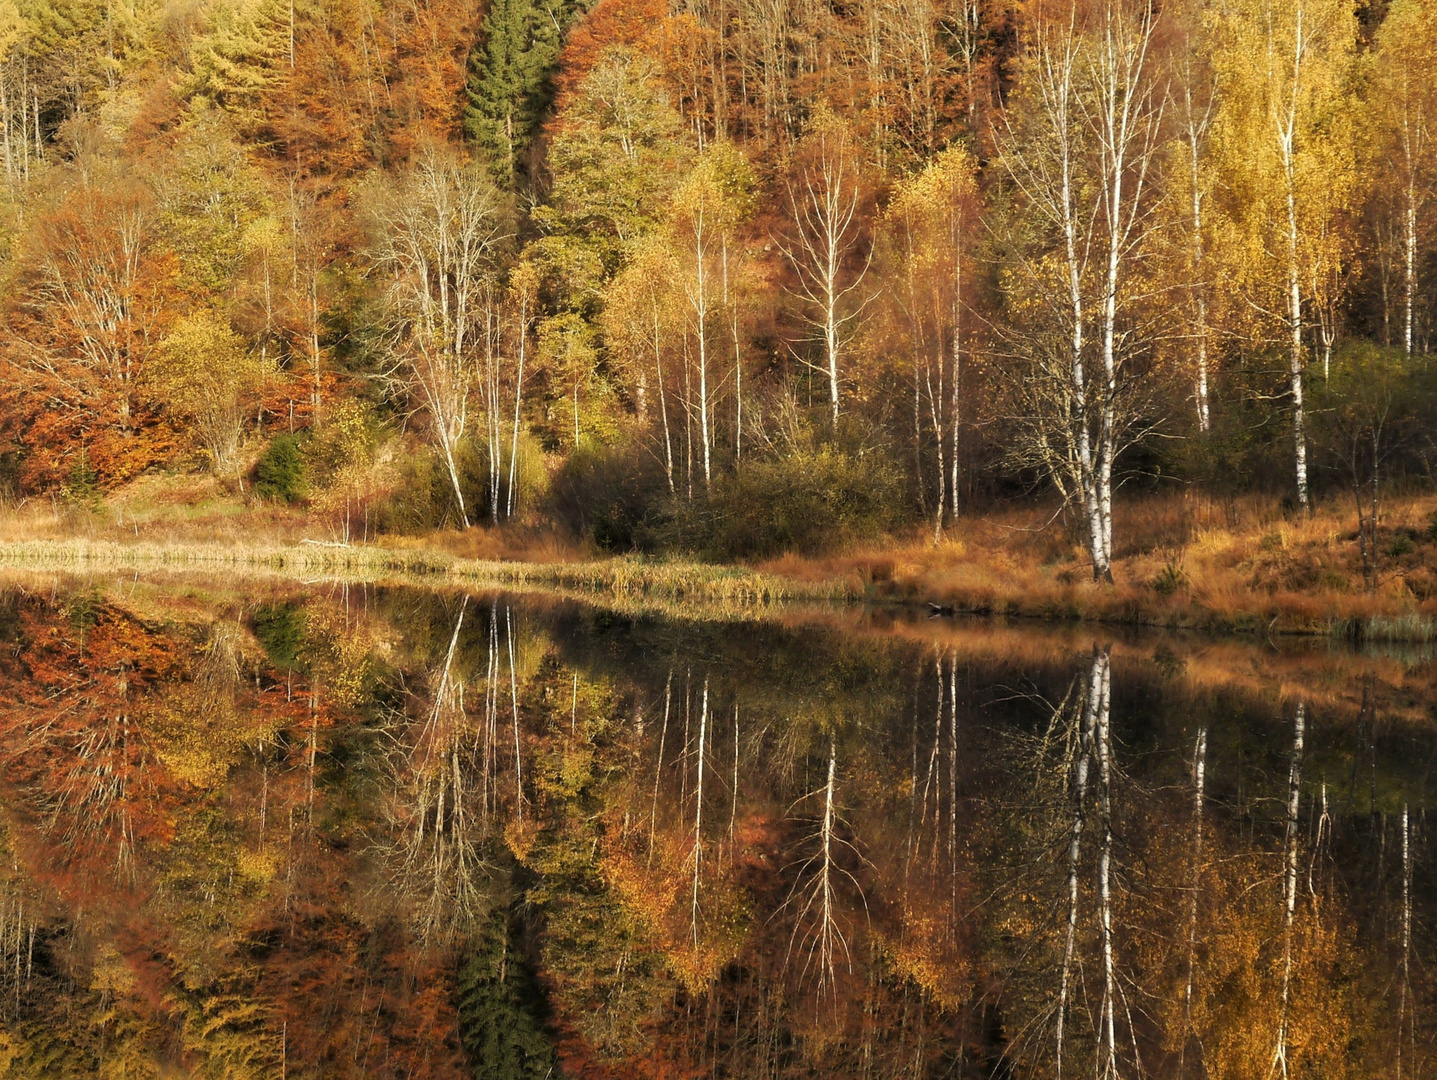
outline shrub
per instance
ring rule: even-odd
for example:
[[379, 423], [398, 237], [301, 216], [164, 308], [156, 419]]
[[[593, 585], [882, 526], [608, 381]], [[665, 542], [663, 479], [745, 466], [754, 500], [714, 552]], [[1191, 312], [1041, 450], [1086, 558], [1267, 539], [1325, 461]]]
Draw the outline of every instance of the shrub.
[[255, 490], [260, 497], [291, 502], [297, 500], [302, 493], [304, 468], [299, 439], [295, 436], [286, 434], [274, 437], [256, 465], [255, 476]]
[[1169, 561], [1156, 576], [1152, 582], [1152, 587], [1160, 596], [1167, 597], [1172, 595], [1188, 586], [1189, 582], [1188, 576], [1180, 565], [1173, 561]]
[[900, 523], [903, 511], [901, 472], [879, 451], [857, 452], [833, 445], [795, 446], [782, 456], [748, 462], [738, 471], [717, 481], [711, 498], [676, 506], [673, 519], [662, 529], [668, 542], [720, 560], [769, 557], [789, 552], [812, 556], [881, 537]]
[[98, 475], [90, 462], [86, 448], [82, 446], [70, 470], [63, 491], [67, 498], [77, 503], [92, 507], [97, 506], [101, 498]]
[[[377, 510], [376, 527], [383, 532], [409, 532], [459, 526], [461, 521], [452, 481], [437, 448], [429, 447], [404, 457], [394, 491]], [[493, 521], [488, 444], [467, 440], [459, 446], [455, 457], [468, 518], [471, 524], [487, 524]], [[516, 516], [541, 504], [550, 483], [540, 447], [527, 433], [521, 431], [515, 473], [517, 492]], [[506, 437], [500, 457], [500, 521], [504, 520], [507, 498], [511, 444]]]
[[[376, 510], [375, 527], [382, 532], [413, 532], [446, 527], [458, 527], [460, 523], [457, 505], [449, 476], [437, 453], [431, 447], [403, 457], [395, 490]], [[461, 448], [459, 463], [463, 480], [468, 460]], [[473, 484], [465, 484], [466, 488], [473, 489]]]
[[283, 669], [292, 669], [298, 666], [300, 652], [304, 642], [304, 622], [303, 611], [294, 604], [264, 604], [256, 608], [251, 619], [251, 627], [256, 638], [264, 649], [269, 660], [277, 667]]
[[609, 445], [586, 440], [571, 454], [553, 480], [546, 502], [546, 512], [576, 535], [587, 539], [603, 550], [628, 550], [654, 547], [651, 520], [662, 515], [669, 498], [663, 472], [646, 448], [627, 438]]

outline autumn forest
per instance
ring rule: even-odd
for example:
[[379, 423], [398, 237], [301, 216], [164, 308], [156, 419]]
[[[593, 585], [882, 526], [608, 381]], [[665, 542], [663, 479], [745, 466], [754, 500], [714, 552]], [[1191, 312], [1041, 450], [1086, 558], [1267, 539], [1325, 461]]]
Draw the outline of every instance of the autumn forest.
[[1437, 837], [1429, 821], [1437, 682], [1437, 0], [0, 0], [0, 1080], [682, 1080], [1427, 1080], [1437, 1065]]
[[1229, 530], [1256, 536], [1326, 508], [1347, 538], [1308, 568], [1306, 585], [1375, 592], [1396, 572], [1419, 604], [1429, 588], [1400, 557], [1425, 537], [1434, 386], [1427, 361], [1434, 311], [1437, 14], [1425, 0], [1363, 5], [1321, 0], [1155, 5], [918, 0], [843, 6], [720, 0], [669, 8], [644, 0], [500, 0], [482, 5], [244, 0], [176, 5], [25, 1], [0, 11], [3, 204], [0, 208], [0, 479], [8, 502], [59, 533], [241, 517], [257, 535], [295, 521], [338, 543], [484, 526], [592, 551], [664, 553], [721, 561], [819, 555], [877, 543], [952, 540], [973, 518], [1035, 508], [1020, 524], [1058, 537], [1034, 563], [1072, 563], [1067, 579], [1112, 581], [1115, 561], [1175, 542], [1132, 506], [1221, 502]]

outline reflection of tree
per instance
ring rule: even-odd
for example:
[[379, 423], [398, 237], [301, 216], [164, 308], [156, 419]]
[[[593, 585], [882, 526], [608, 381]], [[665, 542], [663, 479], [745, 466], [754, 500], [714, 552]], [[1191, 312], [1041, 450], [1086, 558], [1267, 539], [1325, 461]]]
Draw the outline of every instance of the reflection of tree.
[[474, 928], [457, 979], [459, 1017], [463, 1042], [471, 1060], [480, 1064], [479, 1075], [510, 1080], [545, 1080], [555, 1074], [552, 1047], [536, 1015], [543, 998], [541, 989], [523, 961], [512, 948], [505, 913], [500, 911]]
[[[275, 1055], [293, 1077], [459, 1077], [467, 1052], [537, 1079], [553, 1065], [567, 1075], [1053, 1079], [1063, 968], [1063, 1074], [1141, 1080], [1267, 1080], [1281, 1039], [1291, 1076], [1356, 1077], [1423, 1077], [1429, 1048], [1427, 836], [1418, 801], [1383, 850], [1377, 823], [1384, 804], [1399, 825], [1398, 770], [1377, 775], [1367, 815], [1368, 752], [1310, 696], [1295, 784], [1292, 711], [1276, 723], [1268, 699], [1213, 695], [1122, 645], [1073, 661], [973, 654], [951, 639], [934, 655], [883, 641], [725, 628], [590, 622], [588, 613], [426, 597], [378, 592], [361, 617], [315, 598], [299, 606], [289, 673], [250, 660], [233, 619], [209, 617], [180, 631], [126, 618], [110, 600], [61, 612], [36, 598], [1, 658], [0, 748], [11, 846], [0, 852], [0, 1034], [18, 1047], [19, 1076], [93, 1075], [97, 1047], [114, 1075], [153, 1075], [166, 1054], [184, 1052], [195, 1074], [276, 1076]], [[124, 762], [122, 717], [129, 717], [127, 792], [132, 888], [115, 887], [113, 840], [92, 838], [64, 852], [99, 757]], [[1320, 776], [1360, 763], [1362, 813], [1326, 808]], [[398, 888], [406, 919], [361, 887], [379, 876]], [[515, 733], [524, 774], [523, 828], [517, 828]], [[205, 749], [185, 782], [165, 761]], [[11, 860], [35, 879], [12, 889]], [[73, 784], [81, 738], [95, 742]]]
[[52, 828], [65, 848], [72, 850], [96, 848], [113, 850], [116, 874], [132, 878], [134, 870], [134, 848], [136, 839], [135, 804], [153, 790], [153, 781], [146, 768], [148, 755], [140, 731], [133, 729], [129, 715], [105, 714], [74, 736], [69, 764], [58, 787], [50, 797]]
[[830, 734], [825, 785], [801, 797], [799, 801], [820, 800], [821, 808], [804, 844], [815, 850], [798, 864], [796, 878], [783, 907], [791, 909], [794, 926], [789, 938], [788, 957], [796, 952], [801, 959], [800, 982], [812, 972], [819, 997], [830, 996], [836, 992], [837, 968], [840, 959], [851, 972], [852, 960], [850, 944], [840, 912], [839, 893], [846, 881], [862, 904], [864, 891], [853, 873], [839, 863], [845, 850], [861, 861], [857, 847], [839, 833], [845, 824], [839, 816], [836, 801], [837, 756], [835, 738]]
[[477, 740], [464, 704], [464, 685], [456, 672], [456, 655], [467, 610], [467, 597], [457, 616], [443, 660], [429, 676], [431, 700], [420, 722], [396, 757], [389, 815], [391, 828], [398, 834], [395, 843], [397, 887], [412, 905], [415, 925], [421, 941], [446, 939], [473, 920], [486, 906], [484, 867], [479, 848], [482, 811], [476, 813], [473, 802], [483, 792], [482, 779], [475, 779]]
[[1293, 935], [1298, 886], [1300, 823], [1299, 817], [1305, 726], [1305, 704], [1299, 701], [1294, 722], [1294, 735], [1290, 760], [1284, 845], [1283, 908], [1283, 950], [1280, 1005], [1276, 1042], [1270, 1070], [1286, 1079], [1289, 1074], [1289, 1017], [1293, 972]]
[[[1120, 970], [1118, 943], [1123, 897], [1118, 894], [1115, 788], [1119, 773], [1111, 730], [1112, 674], [1110, 649], [1094, 647], [1091, 658], [1050, 713], [1045, 732], [1031, 743], [1032, 783], [1011, 838], [1019, 850], [1011, 857], [1016, 876], [1004, 889], [1018, 904], [1003, 912], [1000, 927], [1023, 927], [1025, 940], [1016, 956], [1008, 957], [1011, 1006], [1023, 1019], [1007, 1052], [1009, 1060], [1045, 1060], [1050, 1050], [1052, 1075], [1062, 1078], [1066, 1063], [1090, 1049], [1095, 1080], [1104, 1080], [1141, 1067], [1140, 1025], [1135, 1021], [1129, 989], [1138, 986], [1138, 973]], [[1084, 910], [1090, 903], [1096, 934], [1085, 931]], [[1040, 897], [1053, 895], [1046, 905], [1051, 917], [1041, 915]]]

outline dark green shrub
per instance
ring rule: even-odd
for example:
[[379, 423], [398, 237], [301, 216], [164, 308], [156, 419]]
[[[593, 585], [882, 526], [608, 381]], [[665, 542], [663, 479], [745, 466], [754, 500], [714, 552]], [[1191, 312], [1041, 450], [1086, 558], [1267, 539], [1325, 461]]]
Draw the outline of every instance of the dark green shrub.
[[1189, 583], [1188, 576], [1180, 565], [1173, 561], [1169, 561], [1152, 581], [1152, 588], [1161, 596], [1168, 597], [1187, 587]]
[[291, 502], [297, 500], [302, 492], [304, 476], [304, 465], [299, 439], [296, 435], [285, 434], [274, 437], [256, 465], [255, 476], [255, 490], [260, 497]]
[[1398, 535], [1392, 539], [1387, 549], [1388, 557], [1399, 558], [1412, 552], [1415, 546], [1411, 538], [1405, 535]]
[[89, 461], [86, 449], [82, 446], [71, 467], [64, 489], [65, 496], [77, 503], [93, 507], [99, 503], [101, 496], [98, 475]]

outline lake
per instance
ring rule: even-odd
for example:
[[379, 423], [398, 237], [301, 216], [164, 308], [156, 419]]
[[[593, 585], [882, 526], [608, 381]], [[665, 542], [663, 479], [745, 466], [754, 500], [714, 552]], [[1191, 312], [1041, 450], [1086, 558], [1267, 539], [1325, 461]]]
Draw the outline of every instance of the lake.
[[1206, 639], [1094, 627], [933, 619], [899, 608], [776, 609], [748, 619], [614, 611], [552, 596], [194, 578], [9, 576], [0, 594], [0, 1077], [1095, 1077], [1430, 1076], [1435, 1045], [1432, 779], [1437, 662], [1424, 648], [1356, 650], [1317, 640]]

